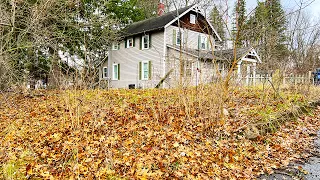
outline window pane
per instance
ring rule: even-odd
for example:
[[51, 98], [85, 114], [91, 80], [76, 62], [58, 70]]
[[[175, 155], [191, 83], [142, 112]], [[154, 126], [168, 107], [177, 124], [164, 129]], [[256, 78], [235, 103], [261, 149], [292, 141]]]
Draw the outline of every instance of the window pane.
[[143, 77], [144, 79], [148, 79], [148, 72], [149, 72], [148, 68], [148, 64], [149, 63], [145, 62], [143, 64]]
[[190, 14], [190, 23], [195, 24], [196, 20], [196, 16], [194, 14]]
[[189, 60], [185, 62], [185, 70], [186, 76], [190, 77], [192, 74], [192, 65], [191, 60], [190, 62]]
[[177, 44], [180, 45], [181, 43], [181, 32], [178, 32], [177, 35]]
[[104, 77], [107, 77], [108, 75], [108, 73], [107, 68], [105, 68], [103, 69]]
[[113, 76], [116, 81], [118, 78], [118, 65], [114, 65], [114, 72]]
[[146, 49], [149, 48], [149, 36], [147, 35], [145, 35], [143, 39], [144, 45], [145, 50]]
[[203, 36], [201, 38], [201, 47], [202, 49], [206, 49], [206, 38], [207, 37]]

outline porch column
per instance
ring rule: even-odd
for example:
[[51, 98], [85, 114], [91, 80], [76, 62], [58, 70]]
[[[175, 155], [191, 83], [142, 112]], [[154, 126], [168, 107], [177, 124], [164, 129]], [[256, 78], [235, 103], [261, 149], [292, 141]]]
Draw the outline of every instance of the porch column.
[[256, 83], [256, 63], [253, 63], [253, 84], [255, 87]]
[[246, 85], [249, 86], [250, 70], [250, 66], [251, 65], [247, 64], [247, 68], [246, 77]]

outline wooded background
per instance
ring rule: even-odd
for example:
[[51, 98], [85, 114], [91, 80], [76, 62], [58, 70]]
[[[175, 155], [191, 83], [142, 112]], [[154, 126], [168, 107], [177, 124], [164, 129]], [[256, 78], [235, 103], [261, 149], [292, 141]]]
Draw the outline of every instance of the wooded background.
[[[99, 65], [106, 60], [108, 50], [112, 42], [117, 41], [120, 37], [121, 29], [131, 23], [157, 16], [158, 0], [71, 0], [1, 0], [0, 5], [0, 90], [7, 90], [13, 87], [18, 87], [27, 82], [38, 80], [50, 81], [52, 87], [60, 87], [64, 82], [76, 77], [84, 88], [91, 88], [99, 80], [97, 74]], [[294, 10], [286, 12], [281, 5], [280, 0], [268, 0], [258, 3], [254, 10], [247, 12], [245, 0], [237, 0], [235, 4], [231, 4], [226, 0], [208, 0], [204, 1], [196, 0], [165, 0], [166, 11], [173, 10], [196, 3], [212, 23], [224, 41], [221, 46], [228, 49], [228, 42], [235, 43], [237, 47], [253, 46], [258, 52], [263, 62], [258, 69], [262, 72], [269, 72], [277, 69], [291, 73], [306, 73], [320, 66], [320, 55], [319, 40], [320, 36], [319, 20], [312, 19], [304, 9], [313, 2], [301, 0]]]

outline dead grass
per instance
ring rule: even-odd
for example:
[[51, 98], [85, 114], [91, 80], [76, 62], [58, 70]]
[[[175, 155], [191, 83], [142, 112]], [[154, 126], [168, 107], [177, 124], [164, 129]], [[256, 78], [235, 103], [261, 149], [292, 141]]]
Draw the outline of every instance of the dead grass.
[[[274, 97], [271, 89], [233, 87], [226, 97], [221, 97], [222, 93], [221, 85], [209, 85], [186, 89], [154, 90], [113, 90], [107, 91], [99, 90], [34, 92], [27, 96], [23, 94], [6, 95], [6, 100], [0, 107], [0, 178], [10, 179], [18, 179], [27, 177], [36, 178], [58, 178], [63, 179], [78, 178], [83, 179], [94, 178], [146, 178], [150, 179], [181, 178], [198, 178], [202, 179], [223, 178], [238, 178], [251, 179], [264, 172], [270, 172], [275, 167], [279, 167], [286, 164], [291, 157], [299, 157], [304, 150], [312, 145], [307, 143], [296, 144], [296, 142], [311, 142], [312, 138], [307, 133], [299, 134], [307, 126], [308, 132], [315, 131], [319, 116], [282, 124], [279, 132], [260, 137], [253, 141], [246, 139], [241, 128], [296, 105], [303, 104], [316, 97], [317, 89], [307, 90], [308, 94], [302, 89], [286, 89], [281, 92], [281, 97]], [[227, 109], [229, 114], [221, 122], [221, 108]], [[268, 158], [267, 153], [273, 155], [273, 159]]]

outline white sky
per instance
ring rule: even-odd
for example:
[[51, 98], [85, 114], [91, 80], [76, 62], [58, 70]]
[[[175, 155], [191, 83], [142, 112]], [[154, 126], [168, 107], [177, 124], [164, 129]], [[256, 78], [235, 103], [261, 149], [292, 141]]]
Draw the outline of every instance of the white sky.
[[[282, 7], [284, 8], [287, 13], [290, 12], [300, 9], [299, 8], [302, 2], [302, 7], [308, 6], [304, 9], [313, 17], [316, 18], [320, 17], [320, 0], [281, 0]], [[256, 7], [257, 3], [257, 0], [246, 0], [247, 12], [249, 12]], [[230, 4], [229, 6], [233, 7], [236, 1], [237, 0], [229, 0]], [[258, 1], [262, 1], [264, 0], [260, 0]]]

